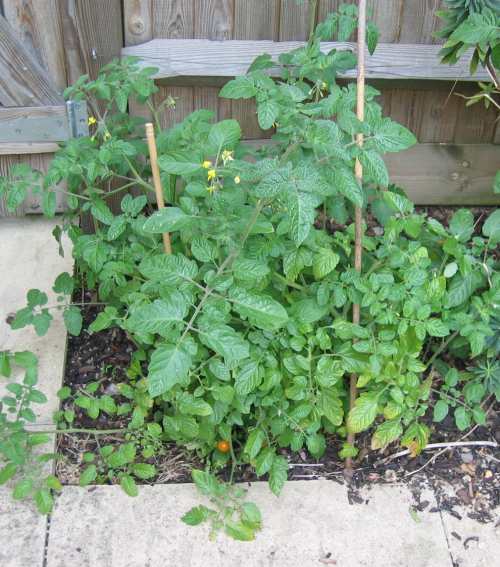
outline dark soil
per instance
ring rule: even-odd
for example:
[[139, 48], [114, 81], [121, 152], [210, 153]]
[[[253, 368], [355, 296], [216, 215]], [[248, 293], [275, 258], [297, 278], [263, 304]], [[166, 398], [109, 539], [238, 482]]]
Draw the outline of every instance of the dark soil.
[[[295, 453], [283, 450], [290, 464], [289, 480], [330, 479], [339, 482], [350, 482], [350, 503], [364, 503], [367, 497], [358, 491], [374, 484], [407, 483], [412, 491], [415, 501], [415, 510], [422, 511], [431, 505], [421, 497], [423, 488], [432, 487], [437, 495], [438, 508], [430, 511], [446, 510], [459, 519], [465, 507], [467, 516], [482, 522], [498, 521], [496, 508], [500, 507], [500, 449], [486, 446], [464, 447], [452, 447], [425, 451], [417, 457], [407, 455], [395, 456], [401, 449], [394, 445], [382, 451], [374, 452], [370, 450], [370, 436], [367, 432], [356, 437], [360, 452], [350, 476], [345, 474], [344, 463], [338, 456], [340, 445], [338, 438], [330, 437], [325, 455], [319, 461], [312, 459], [306, 451]], [[126, 373], [135, 346], [121, 329], [113, 328], [89, 335], [87, 329], [101, 307], [90, 305], [83, 308], [84, 327], [80, 337], [69, 336], [64, 383], [74, 392], [89, 382], [99, 381], [99, 389], [96, 395], [111, 394], [119, 404], [117, 384], [128, 381]], [[83, 452], [96, 452], [101, 445], [123, 442], [123, 434], [109, 436], [86, 434], [59, 435], [58, 446], [62, 458], [57, 462], [57, 473], [63, 484], [77, 484], [80, 473], [87, 466], [82, 460]], [[155, 464], [159, 473], [152, 483], [179, 483], [191, 481], [190, 469], [202, 466], [197, 456], [182, 447], [170, 443], [163, 445], [161, 454], [148, 461]], [[465, 434], [457, 430], [450, 416], [437, 425], [429, 418], [428, 425], [432, 431], [430, 443], [465, 441], [500, 441], [500, 424], [499, 403], [489, 406], [487, 427], [477, 426]], [[125, 429], [128, 417], [110, 416], [102, 412], [97, 420], [90, 420], [82, 409], [73, 406], [71, 402], [63, 402], [62, 407], [71, 405], [76, 413], [73, 428]], [[455, 208], [447, 207], [432, 207], [432, 216], [446, 225]], [[236, 472], [236, 481], [253, 481], [257, 478], [249, 466], [242, 466]], [[477, 233], [491, 209], [484, 207], [471, 208], [477, 222]], [[78, 302], [92, 302], [92, 293], [79, 291]], [[368, 220], [369, 231], [377, 224]], [[228, 471], [222, 471], [221, 476], [225, 476]], [[455, 511], [457, 506], [462, 512]]]

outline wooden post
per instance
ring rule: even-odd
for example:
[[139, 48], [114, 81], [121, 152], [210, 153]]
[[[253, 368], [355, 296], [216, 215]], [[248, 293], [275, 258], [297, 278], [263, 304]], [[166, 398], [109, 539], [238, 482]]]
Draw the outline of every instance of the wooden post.
[[[157, 151], [155, 139], [154, 128], [153, 123], [148, 123], [145, 125], [146, 135], [150, 156], [150, 160], [158, 208], [158, 210], [162, 210], [165, 206], [161, 183], [160, 174], [157, 159]], [[164, 249], [166, 254], [171, 254], [172, 252], [170, 237], [170, 234], [167, 232], [163, 234]]]
[[[358, 65], [357, 88], [357, 117], [360, 121], [364, 121], [365, 100], [364, 96], [365, 90], [365, 64], [366, 20], [366, 0], [359, 0], [358, 25]], [[355, 207], [355, 238], [354, 267], [357, 272], [361, 274], [362, 262], [362, 252], [363, 222], [362, 209], [359, 207]], [[350, 408], [351, 410], [354, 406], [357, 395], [357, 376], [353, 373], [350, 377]], [[363, 174], [363, 170], [359, 159], [356, 159], [355, 166], [355, 175], [358, 182], [362, 188]], [[354, 324], [359, 324], [360, 320], [360, 304], [353, 304], [352, 320]], [[356, 142], [359, 147], [362, 147], [364, 139], [362, 132], [356, 135]], [[348, 432], [347, 442], [352, 445], [354, 442], [355, 436], [353, 432]], [[346, 466], [349, 471], [352, 467], [352, 459], [348, 458], [346, 462]]]

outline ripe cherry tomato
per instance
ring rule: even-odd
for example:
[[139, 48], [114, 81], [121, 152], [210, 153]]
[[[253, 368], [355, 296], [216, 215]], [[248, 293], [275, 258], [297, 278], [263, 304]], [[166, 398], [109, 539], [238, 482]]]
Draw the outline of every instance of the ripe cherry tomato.
[[220, 452], [224, 453], [228, 453], [230, 450], [230, 446], [229, 442], [224, 440], [220, 440], [217, 444], [217, 448]]

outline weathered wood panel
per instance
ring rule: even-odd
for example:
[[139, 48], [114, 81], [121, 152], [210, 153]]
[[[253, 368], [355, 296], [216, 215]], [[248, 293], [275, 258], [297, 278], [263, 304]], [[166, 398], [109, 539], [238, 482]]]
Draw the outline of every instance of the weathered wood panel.
[[48, 78], [47, 73], [15, 34], [13, 29], [4, 17], [0, 16], [0, 103], [4, 106], [34, 106], [42, 104], [59, 104], [62, 100], [62, 96], [54, 87], [53, 83]]
[[[282, 53], [301, 46], [303, 42], [287, 41], [280, 42], [266, 41], [230, 41], [218, 42], [196, 39], [171, 41], [166, 39], [155, 39], [144, 44], [124, 48], [121, 52], [125, 55], [134, 55], [140, 57], [144, 66], [155, 65], [158, 69], [155, 78], [188, 77], [232, 77], [244, 74], [255, 57], [263, 53], [267, 53], [276, 58]], [[398, 44], [397, 48], [392, 44], [379, 44], [374, 56], [367, 56], [366, 67], [366, 79], [387, 79], [461, 81], [487, 80], [487, 73], [480, 69], [475, 76], [471, 76], [469, 70], [469, 57], [464, 56], [459, 64], [453, 66], [441, 65], [438, 58], [439, 46], [419, 44]], [[347, 42], [323, 42], [322, 51], [327, 52], [334, 48], [356, 50], [356, 44]], [[354, 79], [357, 71], [351, 70], [339, 76]]]
[[67, 86], [66, 70], [63, 43], [63, 35], [62, 24], [58, 11], [60, 0], [3, 0], [4, 15], [9, 24], [25, 47], [48, 73], [57, 89], [61, 91]]
[[[257, 3], [250, 3], [245, 0], [235, 0], [234, 40], [278, 40], [280, 25], [280, 0], [262, 0]], [[226, 101], [232, 110], [232, 117], [239, 121], [242, 127], [243, 137], [248, 139], [267, 136], [271, 134], [262, 132], [258, 124], [256, 113], [256, 105], [254, 100], [242, 100]]]

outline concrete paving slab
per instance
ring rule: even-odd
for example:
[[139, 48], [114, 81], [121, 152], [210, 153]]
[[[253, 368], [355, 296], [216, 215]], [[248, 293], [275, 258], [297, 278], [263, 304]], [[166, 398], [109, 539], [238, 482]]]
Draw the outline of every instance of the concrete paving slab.
[[[335, 564], [341, 567], [451, 567], [451, 561], [439, 513], [410, 514], [411, 494], [406, 488], [391, 486], [376, 486], [366, 494], [366, 504], [348, 505], [346, 488], [330, 481], [298, 481], [287, 483], [280, 498], [276, 498], [264, 483], [253, 483], [248, 498], [257, 503], [263, 514], [264, 527], [254, 542], [236, 542], [221, 534], [216, 542], [209, 542], [206, 527], [188, 527], [179, 520], [189, 508], [200, 503], [200, 498], [193, 485], [161, 485], [141, 487], [139, 496], [134, 499], [128, 497], [117, 487], [65, 487], [58, 500], [52, 517], [47, 555], [47, 567], [316, 567]], [[436, 503], [431, 493], [425, 498]]]
[[15, 351], [30, 350], [39, 358], [39, 389], [43, 391], [48, 399], [48, 403], [33, 406], [39, 422], [45, 424], [52, 423], [52, 414], [59, 404], [56, 394], [61, 385], [63, 374], [65, 353], [66, 335], [61, 312], [57, 310], [51, 310], [54, 319], [46, 336], [38, 337], [32, 327], [13, 331], [6, 321], [7, 316], [26, 305], [26, 294], [29, 289], [36, 288], [47, 293], [50, 306], [56, 303], [56, 295], [51, 289], [57, 275], [64, 271], [72, 273], [73, 263], [69, 242], [65, 242], [65, 257], [59, 256], [57, 244], [51, 233], [58, 222], [56, 218], [49, 220], [39, 217], [0, 219], [0, 264], [1, 268], [0, 287], [0, 350], [8, 350]]
[[5, 487], [0, 487], [0, 567], [43, 567], [47, 520], [46, 516], [41, 516], [35, 509], [24, 502], [16, 502], [11, 499], [9, 490]]
[[468, 510], [454, 506], [454, 510], [463, 518], [459, 519], [445, 511], [442, 512], [442, 518], [448, 541], [451, 554], [455, 562], [455, 567], [491, 567], [500, 563], [500, 507], [497, 511], [495, 523], [482, 524], [467, 517]]

